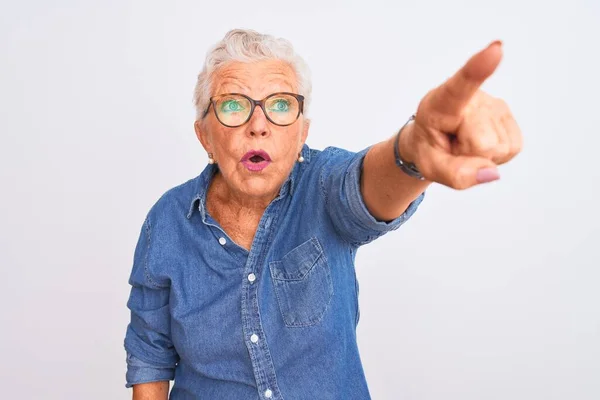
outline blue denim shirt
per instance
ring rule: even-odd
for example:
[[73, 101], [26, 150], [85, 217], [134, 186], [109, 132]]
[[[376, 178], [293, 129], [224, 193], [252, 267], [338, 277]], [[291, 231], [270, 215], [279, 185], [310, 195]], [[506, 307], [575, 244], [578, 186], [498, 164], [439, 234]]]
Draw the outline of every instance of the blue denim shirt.
[[281, 399], [292, 400], [319, 399], [370, 399], [369, 393], [357, 347], [356, 328], [359, 318], [358, 291], [354, 262], [357, 249], [403, 224], [416, 210], [424, 195], [420, 195], [399, 218], [389, 222], [377, 221], [367, 210], [360, 192], [360, 178], [364, 156], [368, 149], [356, 153], [332, 147], [319, 152], [305, 145], [302, 152], [305, 161], [295, 165], [290, 175], [262, 216], [250, 251], [238, 246], [207, 212], [206, 195], [209, 184], [218, 167], [211, 164], [197, 177], [166, 192], [150, 210], [141, 230], [129, 283], [132, 287], [128, 303], [131, 315], [124, 343], [127, 356], [126, 386], [153, 381], [175, 380], [169, 399]]

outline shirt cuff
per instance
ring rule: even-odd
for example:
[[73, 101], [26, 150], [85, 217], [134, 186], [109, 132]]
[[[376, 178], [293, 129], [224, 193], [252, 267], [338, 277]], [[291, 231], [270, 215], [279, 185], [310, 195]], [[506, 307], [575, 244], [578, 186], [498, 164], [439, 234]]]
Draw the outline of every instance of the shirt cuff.
[[369, 211], [365, 203], [361, 192], [360, 183], [364, 159], [368, 149], [365, 149], [358, 153], [348, 168], [348, 182], [350, 185], [347, 195], [350, 209], [355, 218], [368, 230], [378, 233], [383, 233], [397, 229], [413, 215], [424, 198], [425, 192], [421, 193], [416, 199], [412, 201], [402, 215], [390, 221], [381, 221], [376, 219]]
[[127, 358], [126, 387], [129, 388], [136, 384], [153, 382], [174, 380], [175, 372], [175, 367], [166, 367], [156, 366], [141, 360], [133, 355], [129, 352], [127, 352]]

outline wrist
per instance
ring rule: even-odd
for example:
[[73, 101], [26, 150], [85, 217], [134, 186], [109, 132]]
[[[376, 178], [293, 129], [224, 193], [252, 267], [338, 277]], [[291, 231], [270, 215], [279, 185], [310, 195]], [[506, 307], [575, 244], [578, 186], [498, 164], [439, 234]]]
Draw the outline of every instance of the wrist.
[[[408, 121], [399, 130], [394, 140], [394, 153], [396, 165], [409, 176], [416, 178], [420, 180], [424, 180], [424, 177], [421, 173], [416, 165], [411, 159], [415, 157], [415, 153], [410, 150], [414, 148], [414, 134], [413, 125], [409, 124], [415, 119], [415, 115], [412, 115]], [[404, 153], [404, 158], [401, 154], [399, 149], [401, 139], [405, 146]], [[406, 141], [402, 140], [405, 133], [407, 133], [408, 139], [408, 146]]]
[[415, 163], [416, 156], [414, 149], [414, 137], [415, 123], [411, 122], [404, 127], [398, 140], [398, 148], [399, 154], [402, 160], [407, 163]]

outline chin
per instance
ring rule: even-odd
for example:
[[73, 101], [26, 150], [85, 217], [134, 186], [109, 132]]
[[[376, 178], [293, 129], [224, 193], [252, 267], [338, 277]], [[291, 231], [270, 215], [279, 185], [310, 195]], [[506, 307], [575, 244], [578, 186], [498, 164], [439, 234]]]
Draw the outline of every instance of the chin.
[[247, 180], [243, 183], [243, 191], [249, 196], [260, 198], [271, 195], [275, 192], [279, 193], [279, 186], [274, 182], [270, 179], [266, 179], [266, 177], [254, 177]]

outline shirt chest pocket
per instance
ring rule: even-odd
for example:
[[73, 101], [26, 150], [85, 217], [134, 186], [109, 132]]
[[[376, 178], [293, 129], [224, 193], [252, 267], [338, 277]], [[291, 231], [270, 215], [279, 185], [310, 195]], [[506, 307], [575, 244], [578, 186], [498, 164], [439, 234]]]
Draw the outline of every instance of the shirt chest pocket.
[[270, 262], [269, 266], [280, 311], [287, 327], [297, 327], [314, 325], [319, 323], [325, 314], [333, 295], [333, 285], [330, 270], [326, 257], [320, 244], [316, 237], [312, 237], [283, 256], [282, 260]]

